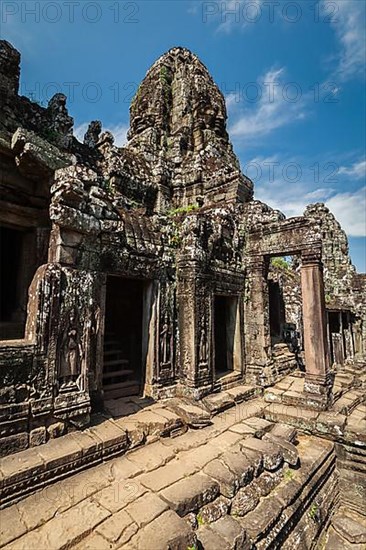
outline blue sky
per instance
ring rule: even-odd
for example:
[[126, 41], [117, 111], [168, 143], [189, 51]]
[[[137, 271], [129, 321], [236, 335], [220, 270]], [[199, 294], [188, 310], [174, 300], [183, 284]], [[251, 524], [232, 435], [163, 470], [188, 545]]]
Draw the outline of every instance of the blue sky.
[[301, 215], [307, 203], [320, 201], [327, 203], [348, 234], [352, 259], [359, 271], [366, 271], [365, 104], [365, 0], [228, 0], [224, 1], [176, 0], [157, 1], [79, 0], [27, 1], [1, 0], [1, 37], [10, 40], [22, 53], [21, 92], [45, 104], [56, 91], [67, 93], [69, 110], [75, 120], [76, 133], [81, 136], [89, 120], [101, 119], [104, 126], [115, 133], [118, 143], [123, 143], [128, 126], [130, 101], [149, 67], [160, 55], [173, 46], [186, 46], [200, 57], [225, 95], [229, 114], [228, 125], [232, 141], [244, 172], [255, 181], [255, 197], [281, 210], [288, 216]]

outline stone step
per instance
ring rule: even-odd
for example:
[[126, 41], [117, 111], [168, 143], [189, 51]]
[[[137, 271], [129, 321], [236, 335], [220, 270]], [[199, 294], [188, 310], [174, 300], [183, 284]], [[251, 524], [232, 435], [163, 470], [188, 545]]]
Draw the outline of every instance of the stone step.
[[138, 395], [140, 391], [141, 386], [139, 382], [135, 380], [130, 380], [132, 381], [128, 381], [110, 384], [104, 385], [103, 390], [105, 399], [108, 400], [126, 396], [134, 395]]
[[[244, 461], [230, 449], [205, 467], [204, 472], [219, 483], [221, 494], [200, 508], [190, 520], [197, 529], [197, 538], [205, 550], [216, 550], [220, 542], [220, 548], [236, 548], [240, 540], [240, 548], [281, 548], [289, 535], [297, 530], [299, 522], [303, 522], [304, 528], [315, 536], [319, 534], [322, 524], [315, 520], [321, 516], [323, 521], [330, 517], [334, 505], [336, 494], [335, 458], [334, 444], [313, 437], [301, 436], [297, 447], [289, 443], [289, 439], [295, 439], [294, 430], [283, 425], [276, 431], [286, 435], [286, 439], [268, 432], [262, 440], [249, 437], [240, 442], [240, 446], [245, 455]], [[280, 455], [289, 461], [291, 466], [281, 466]], [[299, 466], [293, 469], [299, 460]]]
[[352, 512], [342, 507], [333, 515], [331, 523], [335, 531], [347, 542], [353, 544], [366, 544], [366, 518], [355, 512]]
[[335, 487], [336, 479], [332, 480], [335, 469], [335, 456], [332, 443], [322, 448], [314, 450], [313, 446], [319, 443], [313, 438], [309, 438], [306, 445], [300, 444], [298, 448], [300, 459], [300, 468], [296, 470], [287, 470], [289, 475], [285, 474], [283, 479], [268, 496], [261, 500], [259, 504], [253, 511], [246, 514], [240, 522], [255, 545], [257, 549], [274, 548], [284, 548], [283, 544], [290, 532], [296, 529], [301, 517], [307, 519], [316, 514], [322, 514], [322, 518], [329, 516], [331, 511], [326, 504], [323, 508], [319, 501], [319, 505], [313, 504], [315, 498], [319, 499], [322, 488], [327, 482], [332, 481], [330, 485], [331, 492], [335, 494]]
[[104, 361], [103, 366], [104, 369], [107, 369], [114, 366], [125, 365], [129, 365], [129, 363], [130, 363], [128, 359], [114, 359], [110, 360]]
[[[82, 456], [90, 462], [100, 453], [98, 466], [59, 483], [39, 494], [31, 497], [4, 511], [0, 533], [0, 547], [5, 544], [4, 550], [31, 550], [38, 548], [84, 550], [88, 549], [113, 550], [124, 548], [154, 550], [158, 549], [185, 550], [189, 548], [262, 550], [273, 549], [313, 548], [323, 526], [329, 522], [337, 501], [337, 476], [335, 468], [336, 456], [332, 442], [313, 436], [299, 435], [296, 446], [290, 443], [297, 440], [295, 430], [284, 425], [273, 426], [271, 422], [255, 417], [244, 417], [240, 422], [255, 430], [259, 437], [231, 432], [226, 424], [232, 415], [225, 413], [210, 426], [202, 430], [189, 432], [181, 436], [183, 450], [176, 451], [176, 443], [162, 438], [149, 447], [135, 450], [106, 464], [102, 464], [104, 449], [114, 456], [121, 453], [122, 436], [130, 443], [132, 425], [147, 436], [158, 436], [178, 425], [180, 418], [157, 403], [124, 419], [103, 421], [82, 433], [76, 432], [67, 436], [69, 456], [67, 464], [61, 451], [62, 439], [49, 451], [38, 449], [39, 461], [33, 465], [32, 482], [38, 481], [47, 463], [59, 470], [60, 480], [68, 474], [68, 464], [72, 464], [74, 473]], [[19, 487], [26, 479], [24, 454], [22, 459], [1, 465], [2, 481], [8, 487], [9, 476], [17, 479]], [[351, 536], [360, 535], [354, 525]], [[231, 426], [239, 423], [233, 417]], [[69, 495], [67, 487], [75, 488]]]
[[124, 370], [119, 370], [107, 372], [103, 373], [103, 381], [106, 380], [113, 378], [119, 377], [123, 377], [130, 376], [134, 374], [134, 372], [133, 370], [123, 369]]
[[273, 403], [266, 406], [263, 412], [265, 418], [273, 422], [282, 422], [298, 429], [302, 431], [337, 441], [344, 442], [349, 438], [347, 430], [347, 417], [338, 413], [330, 411], [326, 411], [320, 412], [313, 410], [302, 408], [301, 405], [297, 406], [291, 406], [277, 403]]
[[108, 357], [112, 355], [120, 355], [122, 354], [122, 350], [120, 349], [106, 349], [108, 350], [104, 350], [104, 357]]
[[123, 454], [129, 449], [145, 443], [148, 436], [152, 434], [156, 436], [167, 435], [178, 426], [184, 426], [184, 422], [175, 414], [162, 408], [161, 404], [152, 403], [149, 407], [115, 420], [105, 419], [102, 415], [97, 415], [94, 420], [95, 424], [82, 432], [74, 432], [59, 438], [50, 440], [46, 444], [28, 449], [1, 459], [0, 468], [0, 508], [4, 508], [15, 502], [40, 489], [45, 488], [50, 484], [114, 457]]
[[333, 405], [332, 409], [342, 414], [349, 416], [353, 412], [356, 407], [364, 401], [365, 397], [364, 392], [360, 391], [356, 392], [354, 391], [350, 391], [343, 394]]
[[238, 403], [249, 400], [255, 397], [259, 394], [260, 390], [254, 386], [244, 385], [238, 385], [234, 387], [217, 393], [211, 394], [202, 399], [202, 404], [210, 414], [215, 415], [233, 406]]

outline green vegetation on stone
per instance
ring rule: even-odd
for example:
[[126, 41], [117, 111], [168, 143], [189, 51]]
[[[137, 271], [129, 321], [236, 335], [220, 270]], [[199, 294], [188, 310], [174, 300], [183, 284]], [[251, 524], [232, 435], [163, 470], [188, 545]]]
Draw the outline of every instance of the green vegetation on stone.
[[273, 257], [275, 258], [271, 258], [271, 266], [277, 269], [284, 269], [288, 270], [290, 268], [290, 264], [289, 263], [285, 258], [281, 257]]
[[191, 212], [199, 209], [199, 206], [195, 204], [191, 204], [183, 207], [179, 207], [168, 211], [168, 216], [173, 217], [190, 213]]
[[317, 515], [319, 508], [317, 504], [315, 503], [313, 503], [310, 508], [309, 512], [309, 516], [311, 519], [315, 519]]

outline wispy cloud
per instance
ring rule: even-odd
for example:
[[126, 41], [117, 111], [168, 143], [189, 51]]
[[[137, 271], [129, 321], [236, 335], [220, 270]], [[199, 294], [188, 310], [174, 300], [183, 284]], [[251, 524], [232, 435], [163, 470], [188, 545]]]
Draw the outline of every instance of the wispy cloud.
[[302, 215], [307, 205], [313, 202], [324, 202], [340, 223], [348, 236], [362, 237], [366, 237], [366, 187], [362, 187], [354, 192], [338, 193], [333, 190], [327, 189], [319, 189], [307, 194], [301, 194], [301, 189], [306, 188], [306, 184], [294, 186], [292, 190], [290, 186], [282, 182], [282, 189], [277, 185], [273, 185], [272, 187], [258, 186], [256, 197], [264, 202], [268, 203], [270, 206], [283, 212], [287, 217], [298, 216]]
[[[366, 34], [365, 28], [366, 4], [363, 0], [332, 0], [332, 3], [335, 7], [334, 13], [331, 19], [331, 24], [334, 29], [339, 44], [339, 48], [336, 56], [337, 60], [337, 66], [333, 75], [343, 81], [345, 81], [355, 76], [365, 74], [366, 50], [365, 46]], [[326, 8], [326, 4], [330, 5], [328, 0], [320, 0], [320, 6]], [[326, 10], [328, 14], [330, 10]]]
[[229, 34], [236, 28], [244, 29], [253, 24], [257, 20], [258, 16], [261, 12], [261, 7], [263, 3], [263, 0], [228, 0], [225, 2], [216, 2], [219, 7], [217, 20], [221, 22], [220, 23], [216, 31]]
[[[107, 127], [103, 127], [102, 131], [110, 131], [113, 135], [115, 139], [115, 145], [119, 147], [124, 146], [127, 141], [127, 134], [129, 127], [128, 125], [122, 123]], [[77, 139], [82, 142], [86, 131], [88, 127], [89, 123], [83, 123], [79, 125], [74, 129], [74, 134]]]
[[[285, 87], [284, 78], [286, 71], [284, 67], [276, 69], [271, 69], [258, 80], [257, 87], [260, 99], [255, 103], [250, 103], [243, 106], [243, 101], [238, 98], [235, 94], [229, 94], [226, 98], [227, 107], [231, 123], [229, 131], [231, 136], [243, 140], [247, 140], [264, 136], [281, 127], [288, 125], [305, 118], [307, 114], [307, 109], [308, 95], [301, 93], [296, 101], [292, 100], [297, 95], [288, 96], [289, 89]], [[294, 95], [294, 89], [290, 92]]]
[[306, 199], [306, 201], [323, 201], [330, 197], [335, 191], [335, 189], [331, 188], [317, 188], [315, 190], [305, 194], [304, 199]]
[[359, 179], [366, 179], [366, 160], [362, 160], [352, 164], [352, 165], [347, 167], [342, 165], [339, 169], [339, 174], [348, 176], [358, 180]]
[[[337, 184], [340, 180], [339, 176], [334, 176], [334, 184], [328, 186], [329, 176], [329, 170], [321, 170], [327, 163], [320, 163], [320, 173], [315, 174], [312, 168], [314, 164], [313, 159], [304, 159], [293, 157], [284, 158], [279, 155], [274, 155], [268, 158], [260, 157], [254, 158], [243, 167], [244, 172], [254, 179], [255, 185], [255, 197], [260, 200], [281, 211], [288, 217], [302, 215], [307, 205], [316, 202], [323, 202], [328, 206], [349, 236], [360, 237], [366, 236], [366, 187], [362, 185], [351, 191], [342, 192]], [[358, 171], [351, 168], [361, 163], [353, 163], [348, 170], [347, 180], [351, 183], [359, 180], [357, 176]], [[295, 166], [295, 176], [297, 170], [299, 177], [294, 179], [294, 170], [287, 171], [290, 166]]]
[[338, 193], [331, 197], [325, 203], [335, 216], [348, 235], [353, 236], [366, 237], [366, 187], [363, 187], [354, 192]]

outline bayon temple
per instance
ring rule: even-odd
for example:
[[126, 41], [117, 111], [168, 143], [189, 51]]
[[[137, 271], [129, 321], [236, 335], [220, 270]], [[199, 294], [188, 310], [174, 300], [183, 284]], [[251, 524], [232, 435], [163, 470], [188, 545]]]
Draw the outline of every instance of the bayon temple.
[[[357, 273], [350, 259], [346, 234], [326, 205], [310, 204], [301, 217], [287, 218], [280, 212], [254, 198], [253, 182], [242, 173], [227, 133], [225, 99], [201, 61], [187, 49], [175, 47], [158, 59], [146, 74], [131, 104], [127, 145], [119, 148], [99, 121], [91, 121], [82, 143], [75, 138], [65, 95], [58, 93], [44, 107], [19, 94], [20, 54], [9, 42], [0, 41], [1, 290], [0, 351], [0, 484], [2, 496], [1, 549], [61, 548], [95, 549], [114, 548], [149, 549], [306, 548], [366, 548], [366, 275]], [[78, 500], [75, 490], [67, 503], [59, 495], [70, 480], [84, 487], [90, 479], [94, 489]], [[111, 504], [106, 495], [113, 485], [130, 482], [136, 489]], [[36, 496], [61, 489], [48, 503]]]

